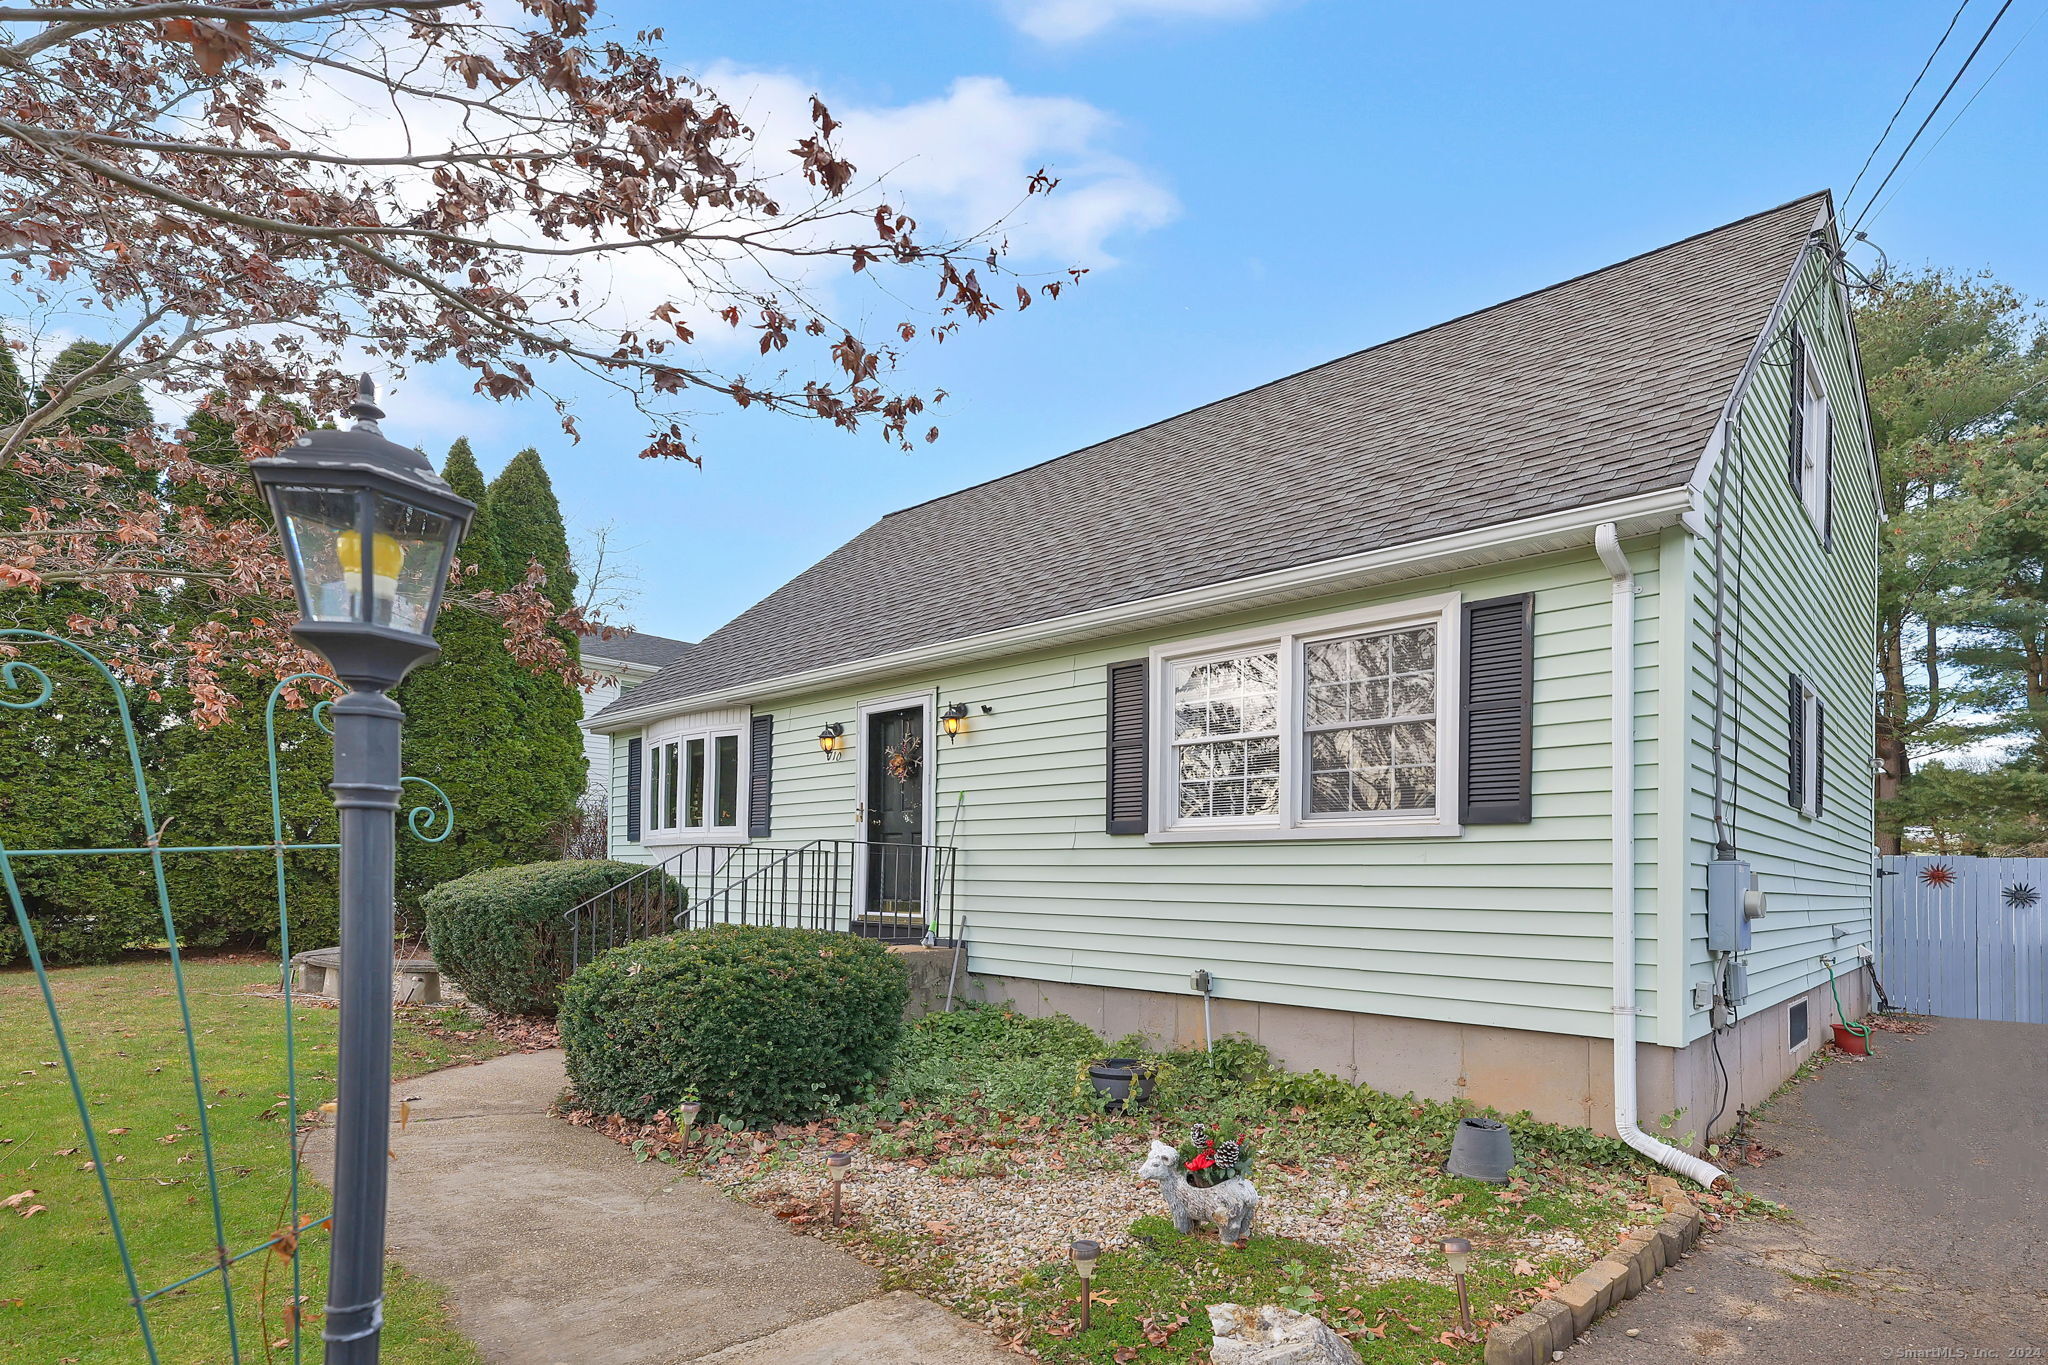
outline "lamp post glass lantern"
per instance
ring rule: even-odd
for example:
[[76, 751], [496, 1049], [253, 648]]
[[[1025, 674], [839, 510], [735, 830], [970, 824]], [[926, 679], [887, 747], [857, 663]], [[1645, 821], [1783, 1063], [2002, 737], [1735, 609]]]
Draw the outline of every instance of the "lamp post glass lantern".
[[431, 635], [454, 552], [476, 509], [436, 476], [423, 455], [382, 437], [373, 386], [365, 375], [347, 412], [355, 421], [349, 430], [308, 432], [282, 455], [251, 461], [251, 472], [276, 517], [302, 615], [292, 634], [327, 659], [350, 690], [333, 703], [334, 793], [340, 828], [341, 1002], [331, 1248], [327, 1308], [322, 1327], [327, 1365], [375, 1365], [382, 1327], [392, 1016], [394, 846], [401, 787], [399, 748], [403, 711], [387, 694], [413, 667], [440, 652]]
[[411, 667], [439, 651], [430, 638], [453, 556], [475, 510], [434, 473], [424, 456], [383, 437], [372, 382], [365, 376], [347, 414], [356, 420], [350, 429], [308, 431], [282, 455], [251, 462], [251, 470], [277, 521], [302, 615], [294, 635], [329, 659], [345, 682], [380, 691], [395, 685]]

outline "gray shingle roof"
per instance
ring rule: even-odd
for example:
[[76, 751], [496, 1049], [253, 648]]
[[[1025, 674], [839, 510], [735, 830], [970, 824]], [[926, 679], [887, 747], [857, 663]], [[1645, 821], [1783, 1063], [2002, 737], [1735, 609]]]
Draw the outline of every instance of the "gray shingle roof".
[[609, 710], [649, 706], [1083, 611], [1685, 484], [1827, 196], [1814, 195], [1470, 315], [1363, 350], [1047, 462], [888, 515], [707, 638]]
[[579, 650], [585, 659], [610, 661], [647, 666], [660, 666], [673, 662], [693, 646], [688, 642], [634, 630], [627, 633], [616, 633], [606, 640], [595, 633], [586, 633], [579, 636]]

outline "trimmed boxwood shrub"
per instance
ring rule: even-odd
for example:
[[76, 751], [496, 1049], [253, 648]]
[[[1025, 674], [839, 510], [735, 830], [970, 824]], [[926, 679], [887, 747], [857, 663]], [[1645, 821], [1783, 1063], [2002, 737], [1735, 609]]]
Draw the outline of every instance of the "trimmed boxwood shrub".
[[[558, 1008], [561, 984], [571, 974], [571, 943], [563, 916], [575, 906], [648, 869], [638, 864], [594, 859], [535, 863], [482, 870], [436, 886], [422, 898], [429, 947], [438, 966], [476, 1003], [501, 1014], [554, 1014]], [[669, 897], [660, 897], [651, 886], [648, 901], [670, 911], [682, 909], [683, 895], [666, 872], [649, 872], [649, 878], [668, 878]], [[665, 921], [642, 927], [658, 930], [668, 927]]]
[[881, 1079], [898, 1043], [908, 991], [907, 968], [878, 942], [841, 933], [777, 927], [724, 925], [628, 945], [605, 953], [579, 970], [564, 989], [560, 1019], [567, 1069], [582, 1105], [644, 1121], [692, 1092], [706, 1105], [706, 1116], [733, 1117], [751, 1124], [811, 1118], [836, 1101], [852, 1099]]

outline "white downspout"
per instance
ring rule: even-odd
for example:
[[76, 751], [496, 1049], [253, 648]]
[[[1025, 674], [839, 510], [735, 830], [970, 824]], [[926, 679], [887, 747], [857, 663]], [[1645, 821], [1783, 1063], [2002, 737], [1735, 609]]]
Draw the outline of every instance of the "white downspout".
[[1727, 1172], [1644, 1133], [1637, 1124], [1635, 952], [1634, 749], [1634, 578], [1613, 522], [1596, 527], [1594, 545], [1613, 582], [1611, 617], [1612, 775], [1612, 822], [1613, 1082], [1616, 1134], [1631, 1147], [1668, 1168], [1711, 1188]]

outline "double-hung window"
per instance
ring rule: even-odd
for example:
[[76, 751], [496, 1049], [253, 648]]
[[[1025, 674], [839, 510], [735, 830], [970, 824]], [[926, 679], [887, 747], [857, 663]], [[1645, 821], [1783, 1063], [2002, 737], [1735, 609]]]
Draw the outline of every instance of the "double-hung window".
[[1800, 431], [1798, 490], [1802, 502], [1817, 528], [1825, 530], [1827, 517], [1831, 412], [1822, 375], [1811, 349], [1802, 349], [1799, 375], [1800, 397], [1798, 408]]
[[670, 835], [716, 833], [738, 829], [743, 801], [739, 733], [735, 731], [681, 736], [652, 744], [648, 749], [645, 827], [652, 833]]
[[1819, 817], [1824, 806], [1826, 732], [1825, 705], [1817, 687], [1802, 676], [1793, 673], [1789, 679], [1788, 736], [1788, 802], [1809, 818]]
[[1456, 832], [1452, 708], [1446, 680], [1455, 677], [1454, 597], [1307, 621], [1272, 630], [1154, 649], [1153, 836], [1166, 839], [1304, 837]]

